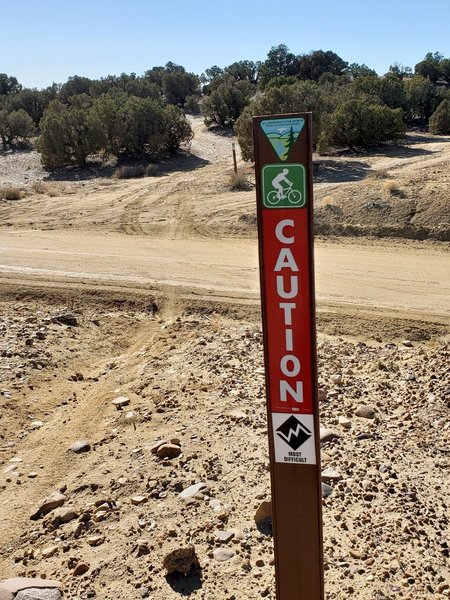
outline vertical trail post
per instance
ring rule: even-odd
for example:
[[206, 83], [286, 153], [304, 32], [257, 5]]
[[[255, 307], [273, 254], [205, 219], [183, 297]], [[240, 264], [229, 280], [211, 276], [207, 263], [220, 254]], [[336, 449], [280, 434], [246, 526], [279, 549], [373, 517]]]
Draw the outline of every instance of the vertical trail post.
[[275, 559], [276, 591], [277, 600], [324, 600], [320, 459], [315, 321], [312, 207], [312, 126], [311, 112], [302, 114], [259, 116], [253, 119], [261, 288], [269, 443]]
[[233, 157], [234, 173], [236, 173], [238, 172], [237, 165], [236, 151], [235, 146], [235, 142], [232, 142], [232, 153]]

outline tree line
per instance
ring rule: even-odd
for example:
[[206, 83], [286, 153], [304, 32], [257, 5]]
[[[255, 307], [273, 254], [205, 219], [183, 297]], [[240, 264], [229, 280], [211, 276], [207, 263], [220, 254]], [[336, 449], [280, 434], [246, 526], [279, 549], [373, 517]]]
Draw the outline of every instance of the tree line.
[[438, 53], [429, 53], [413, 68], [394, 63], [385, 75], [380, 76], [365, 64], [349, 63], [333, 52], [320, 50], [296, 56], [283, 44], [271, 48], [265, 61], [242, 60], [223, 68], [214, 65], [199, 76], [172, 62], [152, 68], [139, 77], [133, 73], [94, 79], [74, 75], [61, 85], [54, 84], [42, 90], [23, 88], [14, 76], [0, 73], [0, 139], [5, 149], [38, 134], [36, 145], [45, 166], [52, 169], [72, 165], [83, 165], [89, 155], [99, 154], [123, 157], [158, 159], [191, 140], [192, 132], [185, 114], [201, 110], [206, 126], [234, 127], [245, 159], [252, 160], [251, 120], [253, 115], [313, 111], [315, 144], [322, 153], [332, 148], [349, 148], [366, 147], [401, 138], [408, 127], [416, 121], [429, 126], [431, 133], [450, 134], [450, 59]]

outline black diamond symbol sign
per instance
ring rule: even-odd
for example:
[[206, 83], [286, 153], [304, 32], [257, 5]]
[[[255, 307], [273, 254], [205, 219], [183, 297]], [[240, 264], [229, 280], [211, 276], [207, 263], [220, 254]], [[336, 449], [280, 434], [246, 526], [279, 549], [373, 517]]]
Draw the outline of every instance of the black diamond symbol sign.
[[312, 432], [294, 416], [290, 416], [276, 431], [278, 436], [290, 446], [294, 450], [296, 450], [312, 436]]

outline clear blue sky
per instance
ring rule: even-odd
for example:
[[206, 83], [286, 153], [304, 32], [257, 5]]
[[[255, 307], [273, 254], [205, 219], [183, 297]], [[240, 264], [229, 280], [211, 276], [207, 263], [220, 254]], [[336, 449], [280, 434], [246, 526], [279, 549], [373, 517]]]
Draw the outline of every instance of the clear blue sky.
[[318, 49], [334, 51], [346, 61], [364, 63], [383, 75], [394, 61], [413, 67], [429, 51], [450, 56], [450, 0], [434, 0], [428, 3], [421, 0], [310, 0], [271, 0], [107, 0], [0, 0], [0, 71], [17, 77], [22, 84], [29, 87], [44, 87], [54, 82], [62, 83], [71, 75], [82, 75], [94, 78], [124, 72], [141, 74], [149, 68], [172, 61], [198, 74], [215, 64], [223, 67], [237, 60], [264, 60], [271, 47], [284, 42], [296, 55]]

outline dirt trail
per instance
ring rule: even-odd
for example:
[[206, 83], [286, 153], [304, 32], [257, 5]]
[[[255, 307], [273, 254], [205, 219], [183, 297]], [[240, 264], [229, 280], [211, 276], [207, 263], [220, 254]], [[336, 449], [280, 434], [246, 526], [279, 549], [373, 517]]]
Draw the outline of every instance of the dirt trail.
[[[259, 290], [257, 246], [255, 240], [211, 240], [203, 238], [184, 238], [177, 235], [170, 239], [112, 233], [99, 237], [97, 233], [64, 231], [29, 231], [19, 230], [0, 234], [0, 274], [10, 278], [16, 275], [30, 282], [66, 278], [86, 284], [97, 282], [119, 282], [123, 285], [154, 288], [177, 288], [180, 293], [190, 290], [199, 293], [218, 293], [223, 296], [258, 299]], [[431, 245], [383, 244], [375, 241], [362, 244], [317, 240], [315, 249], [317, 295], [319, 303], [345, 305], [355, 308], [404, 311], [406, 315], [447, 321], [450, 316], [448, 298], [450, 294], [449, 255], [444, 245]]]

